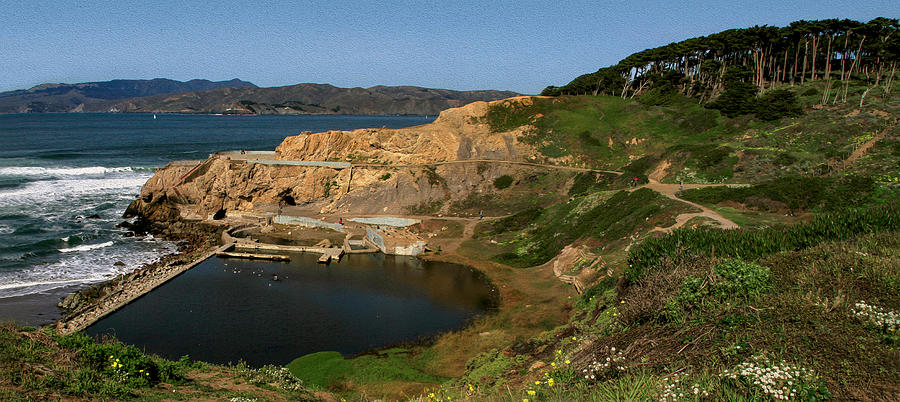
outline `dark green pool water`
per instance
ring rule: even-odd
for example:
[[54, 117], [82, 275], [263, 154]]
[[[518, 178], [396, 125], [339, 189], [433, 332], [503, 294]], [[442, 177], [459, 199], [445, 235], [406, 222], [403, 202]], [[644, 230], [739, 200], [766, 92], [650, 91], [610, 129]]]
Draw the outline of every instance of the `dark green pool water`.
[[325, 265], [317, 264], [315, 254], [294, 254], [290, 263], [279, 263], [211, 258], [88, 328], [86, 332], [92, 335], [114, 334], [118, 339], [164, 357], [173, 358], [189, 355], [192, 359], [218, 363], [245, 361], [251, 365], [286, 364], [298, 356], [320, 351], [337, 351], [345, 355], [351, 355], [375, 348], [412, 341], [463, 327], [472, 318], [494, 307], [496, 292], [480, 273], [461, 265], [423, 261], [415, 258], [374, 254], [348, 255], [340, 262]]

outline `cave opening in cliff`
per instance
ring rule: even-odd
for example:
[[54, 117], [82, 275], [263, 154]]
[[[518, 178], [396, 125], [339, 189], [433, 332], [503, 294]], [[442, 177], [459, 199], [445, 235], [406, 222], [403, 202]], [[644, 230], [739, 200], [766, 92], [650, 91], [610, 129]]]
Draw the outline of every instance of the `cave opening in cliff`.
[[294, 198], [290, 195], [284, 195], [281, 200], [283, 205], [292, 206], [296, 206], [296, 202]]
[[219, 220], [223, 219], [226, 215], [226, 209], [219, 209], [213, 216], [213, 220]]

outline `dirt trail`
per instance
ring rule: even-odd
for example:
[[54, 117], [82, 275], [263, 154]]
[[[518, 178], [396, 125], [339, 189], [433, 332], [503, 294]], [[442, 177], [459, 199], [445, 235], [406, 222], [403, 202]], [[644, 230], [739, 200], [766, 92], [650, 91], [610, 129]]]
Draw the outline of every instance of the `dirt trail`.
[[[681, 214], [676, 217], [676, 223], [669, 227], [663, 228], [657, 227], [652, 230], [655, 231], [669, 232], [683, 226], [686, 222], [695, 217], [702, 216], [718, 221], [722, 229], [736, 229], [740, 227], [732, 221], [724, 217], [718, 213], [706, 207], [696, 203], [676, 197], [676, 193], [681, 190], [681, 185], [677, 184], [665, 184], [661, 183], [654, 178], [650, 178], [648, 183], [640, 187], [645, 187], [658, 192], [669, 198], [696, 207], [702, 212], [694, 213]], [[721, 186], [726, 184], [689, 184], [682, 186], [685, 189]]]
[[475, 227], [479, 222], [480, 220], [476, 218], [469, 218], [467, 219], [463, 218], [458, 220], [464, 220], [465, 224], [462, 235], [457, 239], [452, 240], [445, 243], [446, 245], [444, 248], [451, 253], [455, 253], [463, 242], [472, 238], [473, 238], [474, 234]]
[[896, 120], [870, 140], [866, 142], [856, 149], [852, 153], [842, 164], [839, 170], [845, 169], [857, 161], [861, 157], [865, 155], [869, 149], [879, 141], [883, 140], [892, 129], [898, 124], [898, 120]]

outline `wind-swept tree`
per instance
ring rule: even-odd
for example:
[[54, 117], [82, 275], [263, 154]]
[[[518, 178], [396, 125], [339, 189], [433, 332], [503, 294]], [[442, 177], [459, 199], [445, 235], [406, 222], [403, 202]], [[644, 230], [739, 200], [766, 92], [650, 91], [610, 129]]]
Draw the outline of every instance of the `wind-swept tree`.
[[[666, 86], [665, 91], [671, 90], [671, 80], [660, 79], [670, 72], [679, 74], [681, 78], [674, 88], [683, 95], [697, 98], [702, 102], [714, 99], [727, 90], [724, 74], [732, 66], [745, 66], [750, 72], [742, 81], [765, 91], [777, 87], [821, 79], [827, 82], [820, 102], [846, 102], [850, 80], [862, 80], [873, 88], [881, 86], [885, 95], [890, 92], [900, 66], [900, 27], [899, 20], [879, 17], [866, 23], [845, 19], [830, 19], [814, 21], [796, 21], [783, 28], [764, 26], [728, 30], [706, 36], [694, 38], [638, 52], [628, 56], [615, 65], [602, 68], [596, 72], [580, 76], [565, 86], [546, 88], [545, 95], [581, 94], [614, 95], [630, 98], [653, 90], [657, 86]], [[838, 80], [841, 86], [835, 89], [832, 84]]]

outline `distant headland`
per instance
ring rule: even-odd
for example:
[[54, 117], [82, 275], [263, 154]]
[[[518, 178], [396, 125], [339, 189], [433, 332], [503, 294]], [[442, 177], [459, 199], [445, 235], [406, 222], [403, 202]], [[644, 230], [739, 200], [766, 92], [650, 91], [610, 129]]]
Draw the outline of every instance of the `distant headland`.
[[250, 82], [234, 79], [227, 81], [191, 80], [185, 82], [159, 78], [150, 80], [118, 80], [72, 84], [42, 84], [26, 90], [17, 90], [0, 93], [0, 113], [173, 113], [196, 114], [290, 114], [431, 115], [452, 107], [457, 107], [476, 101], [492, 101], [519, 95], [515, 92], [490, 90], [474, 91], [458, 91], [407, 86], [376, 86], [368, 88], [341, 88], [326, 84], [307, 83], [280, 87], [260, 88]]

